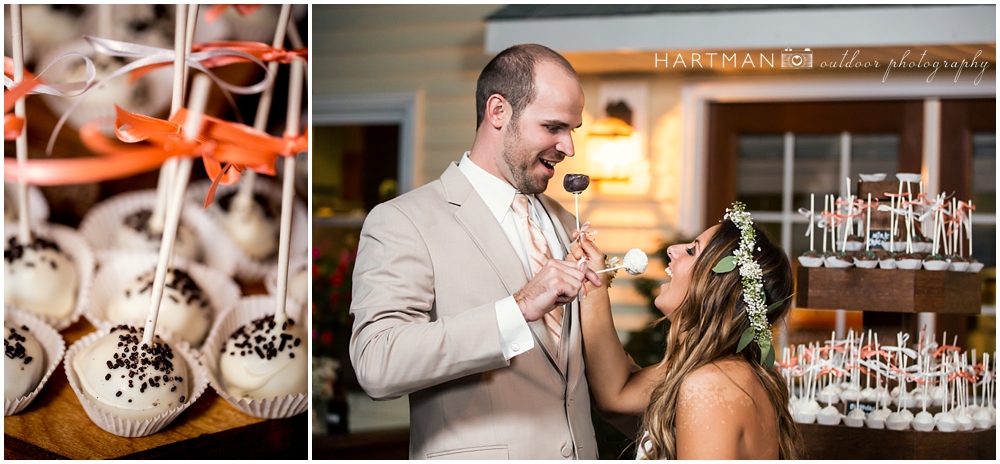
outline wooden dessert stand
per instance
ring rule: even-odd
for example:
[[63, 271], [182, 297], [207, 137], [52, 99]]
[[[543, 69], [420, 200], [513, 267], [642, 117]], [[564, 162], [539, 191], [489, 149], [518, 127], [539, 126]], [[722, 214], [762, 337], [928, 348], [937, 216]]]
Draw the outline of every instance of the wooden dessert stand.
[[[812, 309], [840, 309], [864, 311], [864, 329], [880, 330], [883, 335], [903, 330], [913, 334], [919, 333], [915, 314], [921, 312], [958, 315], [980, 314], [981, 310], [980, 275], [966, 272], [887, 269], [833, 268], [809, 268], [802, 266], [797, 271], [797, 306]], [[896, 431], [886, 429], [854, 428], [843, 425], [797, 424], [806, 444], [809, 459], [996, 459], [996, 428], [949, 433], [942, 432]], [[871, 313], [894, 313], [902, 315], [902, 323], [891, 326], [870, 317]], [[949, 338], [958, 332], [948, 330]]]
[[939, 431], [923, 432], [912, 430], [897, 431], [885, 429], [855, 428], [842, 425], [830, 426], [815, 424], [797, 424], [806, 444], [808, 459], [836, 459], [840, 460], [875, 459], [891, 459], [895, 460], [918, 459], [980, 459], [996, 460], [996, 428], [948, 433]]

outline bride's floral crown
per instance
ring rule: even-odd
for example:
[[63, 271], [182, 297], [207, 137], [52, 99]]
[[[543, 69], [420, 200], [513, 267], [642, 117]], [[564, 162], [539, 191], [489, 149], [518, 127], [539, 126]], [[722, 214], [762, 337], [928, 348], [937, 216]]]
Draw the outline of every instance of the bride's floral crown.
[[741, 336], [737, 348], [737, 353], [741, 352], [754, 340], [760, 348], [761, 362], [764, 366], [772, 366], [774, 362], [774, 353], [771, 328], [766, 313], [778, 307], [792, 295], [765, 307], [766, 297], [763, 290], [763, 281], [761, 268], [753, 258], [753, 253], [756, 243], [756, 235], [750, 213], [745, 211], [745, 205], [736, 201], [731, 208], [727, 208], [724, 218], [732, 221], [741, 231], [740, 243], [733, 255], [721, 259], [711, 271], [720, 274], [730, 272], [738, 266], [743, 288], [743, 297], [747, 307], [746, 311], [750, 321], [750, 325]]

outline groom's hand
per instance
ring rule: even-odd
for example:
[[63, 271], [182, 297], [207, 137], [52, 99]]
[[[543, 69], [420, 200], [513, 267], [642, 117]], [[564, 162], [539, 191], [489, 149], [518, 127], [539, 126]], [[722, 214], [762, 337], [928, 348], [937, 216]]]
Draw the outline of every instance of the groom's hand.
[[570, 302], [576, 299], [584, 282], [588, 281], [595, 285], [600, 285], [600, 278], [591, 270], [586, 268], [586, 262], [574, 263], [550, 258], [529, 282], [520, 290], [513, 295], [526, 321], [530, 322], [540, 319], [547, 313], [559, 306]]

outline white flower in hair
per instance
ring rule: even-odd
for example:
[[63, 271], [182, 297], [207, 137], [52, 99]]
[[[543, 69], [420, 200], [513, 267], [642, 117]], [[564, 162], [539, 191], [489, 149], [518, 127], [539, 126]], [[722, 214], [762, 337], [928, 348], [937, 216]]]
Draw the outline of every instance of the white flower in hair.
[[[743, 297], [747, 307], [746, 311], [751, 324], [742, 335], [737, 347], [737, 352], [741, 352], [752, 341], [756, 341], [761, 351], [761, 362], [766, 366], [773, 365], [772, 333], [767, 318], [769, 308], [765, 306], [762, 271], [759, 265], [753, 258], [753, 251], [756, 247], [756, 235], [751, 217], [741, 202], [735, 202], [731, 208], [727, 208], [724, 218], [732, 221], [742, 231], [739, 246], [732, 255], [722, 259], [712, 270], [717, 273], [727, 273], [738, 267], [743, 289]], [[785, 299], [771, 305], [778, 307]]]

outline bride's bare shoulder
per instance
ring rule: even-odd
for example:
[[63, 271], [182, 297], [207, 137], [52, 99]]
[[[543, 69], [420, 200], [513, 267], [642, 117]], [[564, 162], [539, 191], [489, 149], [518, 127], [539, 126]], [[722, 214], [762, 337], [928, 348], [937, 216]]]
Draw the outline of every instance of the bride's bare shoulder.
[[737, 359], [729, 358], [704, 365], [695, 370], [682, 381], [680, 388], [678, 402], [678, 407], [690, 407], [703, 411], [711, 411], [721, 413], [730, 413], [735, 416], [742, 415], [745, 411], [754, 409], [754, 402], [749, 393], [755, 380], [749, 366], [744, 362]]

